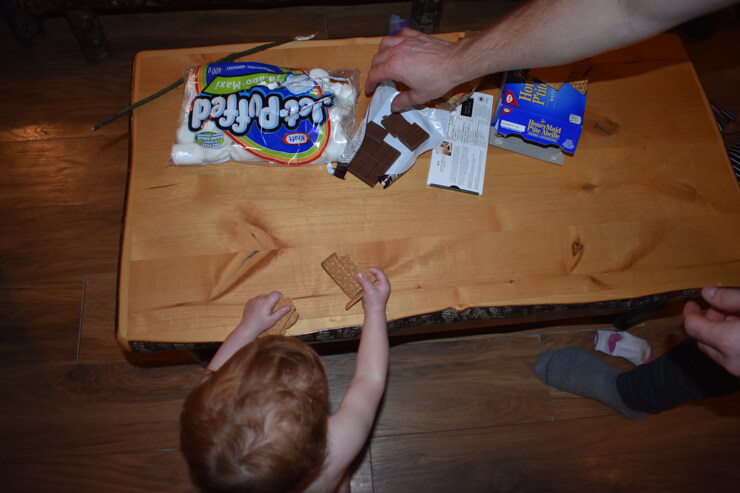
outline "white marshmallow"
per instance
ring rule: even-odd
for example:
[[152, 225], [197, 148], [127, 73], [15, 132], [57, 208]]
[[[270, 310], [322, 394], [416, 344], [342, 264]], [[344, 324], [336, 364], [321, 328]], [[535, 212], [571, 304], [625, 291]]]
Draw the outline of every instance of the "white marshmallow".
[[319, 163], [326, 162], [336, 162], [341, 156], [345, 146], [331, 139], [327, 145], [318, 161]]
[[343, 111], [339, 107], [335, 106], [329, 109], [329, 116], [331, 124], [331, 136], [318, 162], [335, 162], [339, 160], [347, 144], [347, 136], [342, 124]]
[[347, 139], [345, 131], [341, 124], [335, 124], [332, 131], [332, 142], [335, 142], [340, 145], [343, 146], [347, 144]]
[[219, 148], [202, 148], [203, 152], [203, 159], [205, 163], [212, 164], [219, 164], [227, 161], [231, 159], [231, 146], [225, 145]]
[[335, 96], [339, 97], [339, 95], [341, 92], [343, 84], [340, 82], [334, 82], [330, 84], [329, 89], [331, 92], [335, 94]]
[[329, 74], [325, 69], [316, 67], [311, 70], [310, 69], [309, 76], [313, 79], [322, 79], [326, 78], [327, 79], [329, 78]]
[[263, 161], [263, 159], [249, 152], [242, 147], [237, 145], [233, 145], [231, 149], [231, 153], [233, 161], [244, 162], [254, 162]]
[[170, 155], [172, 160], [176, 165], [202, 165], [204, 156], [202, 147], [196, 143], [191, 144], [174, 144]]
[[195, 133], [190, 131], [189, 127], [188, 127], [187, 123], [183, 123], [177, 130], [176, 135], [176, 144], [190, 144], [195, 142]]
[[294, 95], [303, 94], [314, 89], [316, 83], [304, 74], [292, 74], [287, 76], [283, 85], [286, 88]]
[[340, 97], [344, 99], [349, 105], [354, 105], [357, 100], [357, 91], [352, 84], [344, 84], [341, 93]]

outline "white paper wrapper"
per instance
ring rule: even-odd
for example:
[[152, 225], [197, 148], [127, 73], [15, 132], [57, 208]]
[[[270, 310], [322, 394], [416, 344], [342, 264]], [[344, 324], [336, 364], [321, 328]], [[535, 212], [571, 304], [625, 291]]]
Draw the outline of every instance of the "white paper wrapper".
[[[410, 150], [398, 139], [389, 134], [383, 140], [401, 153], [385, 174], [379, 178], [379, 182], [386, 188], [412, 167], [420, 155], [439, 146], [444, 139], [449, 119], [449, 111], [434, 108], [404, 110], [401, 114], [411, 124], [416, 123], [429, 134], [429, 138], [415, 150]], [[391, 114], [391, 104], [393, 100], [399, 93], [392, 81], [385, 81], [377, 86], [365, 116], [357, 132], [341, 157], [340, 162], [345, 163], [351, 162], [364, 140], [366, 125], [371, 121], [382, 126], [382, 119]]]

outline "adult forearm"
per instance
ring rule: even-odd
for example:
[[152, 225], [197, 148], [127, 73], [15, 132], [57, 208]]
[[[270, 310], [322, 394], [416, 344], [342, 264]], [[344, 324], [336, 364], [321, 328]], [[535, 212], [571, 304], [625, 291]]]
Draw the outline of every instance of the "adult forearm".
[[482, 75], [515, 69], [559, 65], [628, 45], [662, 32], [696, 16], [733, 4], [736, 0], [532, 0], [479, 34], [460, 41], [456, 48], [460, 70], [460, 79], [470, 80]]

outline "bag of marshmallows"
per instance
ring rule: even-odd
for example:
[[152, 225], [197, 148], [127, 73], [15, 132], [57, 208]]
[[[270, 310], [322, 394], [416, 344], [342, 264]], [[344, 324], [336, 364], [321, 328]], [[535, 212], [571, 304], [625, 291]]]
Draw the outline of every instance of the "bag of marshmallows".
[[185, 90], [178, 129], [168, 165], [194, 165], [219, 164], [228, 161], [295, 166], [310, 164], [324, 164], [340, 160], [354, 132], [358, 70], [331, 72], [318, 67], [311, 70], [289, 69], [254, 62], [238, 63], [218, 63], [186, 68], [185, 75]]

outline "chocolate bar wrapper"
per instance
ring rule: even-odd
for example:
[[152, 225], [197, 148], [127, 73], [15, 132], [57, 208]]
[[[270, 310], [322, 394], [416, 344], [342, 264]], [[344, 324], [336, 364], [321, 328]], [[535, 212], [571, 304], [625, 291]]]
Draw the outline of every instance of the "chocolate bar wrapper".
[[[399, 155], [384, 174], [378, 178], [378, 182], [387, 187], [412, 167], [420, 155], [439, 146], [443, 141], [450, 113], [446, 110], [426, 107], [422, 109], [409, 109], [399, 113], [411, 128], [406, 135], [399, 134], [395, 136], [389, 132], [382, 140], [398, 151]], [[345, 149], [340, 160], [345, 166], [353, 160], [365, 139], [365, 133], [368, 126], [371, 122], [383, 127], [383, 119], [392, 115], [390, 105], [399, 92], [392, 81], [384, 81], [376, 89], [365, 116], [352, 140]], [[428, 136], [424, 142], [416, 138], [424, 131]], [[404, 137], [412, 135], [410, 140]], [[328, 171], [333, 174], [333, 169]]]

